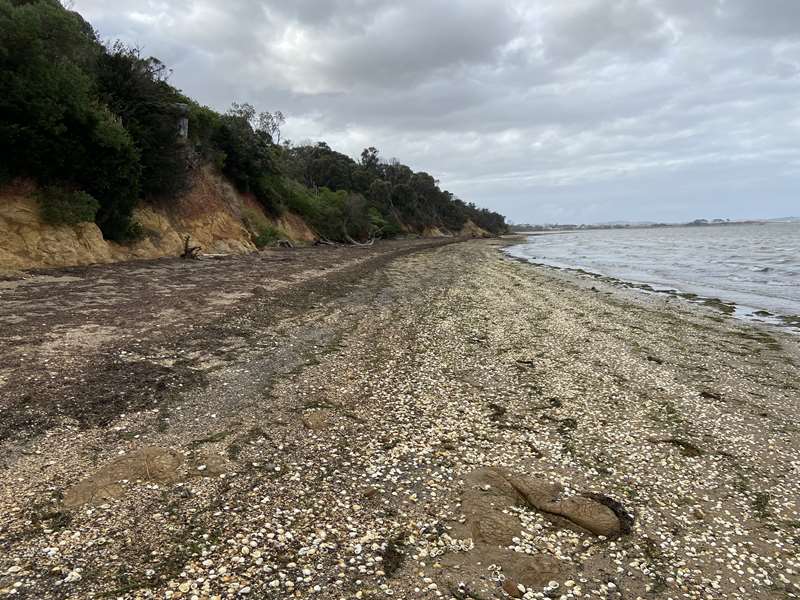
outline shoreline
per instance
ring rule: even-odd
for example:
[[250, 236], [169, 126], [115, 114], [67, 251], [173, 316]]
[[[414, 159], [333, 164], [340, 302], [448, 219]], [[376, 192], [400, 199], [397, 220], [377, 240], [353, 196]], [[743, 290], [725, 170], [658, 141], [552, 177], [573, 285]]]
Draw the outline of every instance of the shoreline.
[[705, 296], [690, 292], [686, 292], [673, 288], [657, 287], [653, 284], [627, 280], [594, 272], [578, 267], [564, 267], [537, 262], [525, 258], [508, 255], [510, 259], [539, 268], [567, 273], [597, 281], [603, 282], [620, 290], [630, 290], [643, 294], [651, 294], [664, 295], [686, 302], [695, 306], [710, 308], [722, 316], [730, 316], [758, 327], [765, 327], [772, 331], [784, 331], [800, 336], [800, 315], [783, 315], [721, 299], [713, 296]]
[[644, 294], [656, 294], [667, 295], [694, 305], [709, 307], [726, 316], [731, 316], [749, 323], [787, 331], [800, 336], [800, 314], [782, 314], [751, 306], [731, 300], [726, 300], [716, 296], [682, 290], [665, 284], [653, 283], [625, 279], [580, 267], [551, 264], [513, 255], [509, 252], [515, 245], [524, 245], [526, 241], [522, 240], [519, 244], [511, 244], [503, 250], [510, 259], [541, 268], [569, 273], [603, 282], [621, 289], [635, 290]]
[[798, 492], [800, 342], [795, 336], [733, 321], [696, 306], [518, 262], [503, 255], [503, 239], [444, 244], [409, 244], [369, 250], [276, 251], [215, 264], [116, 265], [92, 270], [93, 279], [61, 280], [50, 289], [21, 288], [0, 310], [14, 337], [0, 363], [0, 408], [19, 425], [6, 432], [0, 486], [5, 513], [0, 519], [0, 591], [30, 598], [146, 597], [193, 598], [382, 598], [452, 598], [556, 597], [769, 599], [800, 596], [800, 498]]

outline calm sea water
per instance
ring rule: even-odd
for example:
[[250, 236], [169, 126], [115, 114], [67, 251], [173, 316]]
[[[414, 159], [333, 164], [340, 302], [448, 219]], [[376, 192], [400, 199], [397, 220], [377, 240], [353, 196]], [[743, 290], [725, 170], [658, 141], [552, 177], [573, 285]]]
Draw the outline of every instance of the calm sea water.
[[773, 223], [775, 224], [587, 231], [530, 236], [526, 244], [515, 246], [507, 250], [510, 255], [536, 263], [565, 268], [577, 268], [631, 282], [648, 284], [658, 289], [675, 290], [735, 303], [739, 314], [746, 315], [761, 311], [788, 316], [800, 315], [800, 223]]

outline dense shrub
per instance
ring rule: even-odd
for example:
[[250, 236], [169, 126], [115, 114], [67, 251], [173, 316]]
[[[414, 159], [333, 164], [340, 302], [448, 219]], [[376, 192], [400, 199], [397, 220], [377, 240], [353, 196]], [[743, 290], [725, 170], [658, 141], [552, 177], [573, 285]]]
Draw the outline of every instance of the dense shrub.
[[220, 173], [224, 169], [226, 157], [225, 152], [214, 143], [215, 133], [221, 125], [221, 115], [209, 108], [201, 105], [191, 99], [183, 97], [182, 102], [188, 106], [189, 139], [193, 150], [199, 158], [215, 166]]
[[85, 164], [78, 180], [85, 190], [101, 202], [96, 221], [106, 238], [118, 241], [127, 241], [138, 237], [138, 226], [131, 220], [139, 195], [141, 175], [141, 168], [138, 158], [139, 154], [126, 131], [107, 111], [103, 110], [91, 131], [91, 137], [84, 143], [90, 153], [85, 158]]
[[[414, 173], [409, 167], [394, 160], [383, 162], [375, 148], [366, 148], [362, 154], [360, 163], [332, 149], [324, 142], [311, 145], [293, 146], [287, 143], [278, 154], [278, 165], [283, 174], [307, 187], [306, 193], [286, 200], [286, 205], [292, 210], [310, 218], [319, 232], [319, 214], [323, 209], [314, 205], [321, 198], [332, 204], [326, 209], [328, 218], [337, 212], [344, 221], [335, 228], [336, 236], [327, 221], [321, 226], [333, 239], [377, 234], [387, 237], [398, 235], [406, 228], [417, 231], [431, 226], [453, 231], [459, 231], [469, 218], [492, 233], [503, 233], [506, 229], [504, 218], [496, 213], [478, 209], [459, 200], [448, 192], [440, 189], [437, 181], [426, 172]], [[345, 210], [340, 197], [326, 194], [325, 190], [336, 192], [345, 191], [353, 195]], [[376, 211], [380, 218], [376, 220], [372, 211]], [[365, 204], [359, 198], [367, 199]]]
[[242, 211], [242, 219], [251, 235], [254, 244], [259, 248], [273, 244], [277, 241], [285, 236], [281, 230], [275, 227], [265, 218], [261, 212], [245, 207]]
[[100, 53], [96, 69], [96, 83], [100, 99], [119, 120], [132, 139], [138, 151], [141, 170], [141, 191], [146, 197], [175, 195], [187, 188], [187, 173], [186, 149], [179, 138], [177, 125], [181, 112], [182, 97], [166, 82], [167, 68], [155, 58], [142, 58], [137, 50], [116, 42], [107, 52]]
[[125, 239], [130, 229], [130, 218], [139, 190], [139, 154], [126, 130], [94, 94], [93, 70], [101, 50], [90, 27], [76, 14], [65, 10], [55, 1], [42, 0], [17, 5], [5, 0], [0, 0], [0, 102], [0, 154], [4, 157], [7, 172], [15, 176], [23, 175], [31, 177], [46, 185], [62, 182], [88, 193], [99, 201], [97, 221], [106, 236], [112, 239]]
[[285, 204], [288, 210], [303, 217], [309, 223], [318, 220], [320, 212], [319, 201], [310, 190], [301, 184], [291, 179], [287, 179], [284, 184], [286, 192], [284, 199]]
[[311, 225], [322, 237], [334, 241], [344, 241], [346, 233], [344, 226], [344, 206], [349, 193], [343, 190], [333, 191], [327, 188], [322, 188], [312, 195], [314, 206], [313, 212], [307, 216]]
[[282, 232], [278, 229], [268, 225], [262, 227], [259, 233], [254, 239], [254, 244], [260, 249], [273, 244], [283, 237]]
[[225, 155], [222, 164], [222, 171], [241, 191], [253, 194], [269, 214], [280, 215], [282, 208], [280, 189], [275, 188], [280, 185], [280, 179], [277, 175], [269, 137], [263, 132], [255, 131], [246, 118], [234, 115], [224, 115], [220, 119], [211, 136], [211, 142]]
[[37, 198], [43, 220], [47, 223], [55, 225], [73, 225], [84, 222], [94, 222], [99, 206], [97, 200], [87, 193], [80, 191], [72, 191], [51, 185], [39, 191]]

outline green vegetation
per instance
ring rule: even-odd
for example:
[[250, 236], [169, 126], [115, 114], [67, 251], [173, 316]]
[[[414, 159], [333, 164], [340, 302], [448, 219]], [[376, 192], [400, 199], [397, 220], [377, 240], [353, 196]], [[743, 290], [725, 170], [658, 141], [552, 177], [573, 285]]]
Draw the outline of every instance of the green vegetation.
[[286, 237], [282, 231], [272, 226], [264, 217], [262, 213], [245, 207], [242, 212], [242, 219], [251, 234], [253, 242], [259, 249], [275, 243], [280, 239]]
[[0, 0], [0, 106], [0, 152], [4, 157], [2, 168], [5, 178], [21, 175], [29, 176], [46, 185], [60, 185], [82, 190], [97, 199], [101, 203], [95, 219], [109, 238], [122, 240], [128, 236], [132, 210], [139, 195], [141, 171], [140, 152], [119, 118], [99, 99], [94, 74], [101, 51], [93, 31], [77, 14], [66, 11], [54, 0], [31, 2]]
[[254, 239], [254, 244], [260, 249], [273, 244], [283, 237], [280, 230], [270, 226], [266, 226], [261, 228], [258, 234]]
[[45, 187], [38, 193], [37, 198], [44, 221], [51, 224], [65, 224], [72, 225], [83, 222], [94, 222], [100, 205], [91, 195], [81, 191], [71, 191], [58, 187]]
[[[211, 163], [241, 191], [252, 195], [269, 215], [278, 216], [287, 209], [298, 214], [323, 238], [340, 242], [423, 232], [427, 227], [458, 232], [469, 220], [493, 234], [506, 231], [503, 216], [466, 203], [443, 190], [429, 173], [416, 172], [395, 160], [384, 162], [375, 148], [365, 149], [358, 162], [323, 143], [308, 145], [279, 144], [282, 113], [257, 112], [250, 104], [236, 104], [224, 115], [190, 100], [168, 83], [169, 70], [163, 63], [119, 42], [104, 47], [93, 29], [78, 13], [67, 10], [56, 0], [0, 0], [0, 151], [0, 181], [27, 176], [43, 186], [40, 201], [44, 218], [51, 223], [97, 222], [106, 238], [124, 242], [136, 237], [140, 229], [131, 217], [137, 202], [168, 201], [187, 188], [192, 165]], [[264, 225], [255, 228], [258, 243], [270, 243], [279, 232]], [[181, 138], [178, 125], [182, 118], [188, 119], [188, 139]]]

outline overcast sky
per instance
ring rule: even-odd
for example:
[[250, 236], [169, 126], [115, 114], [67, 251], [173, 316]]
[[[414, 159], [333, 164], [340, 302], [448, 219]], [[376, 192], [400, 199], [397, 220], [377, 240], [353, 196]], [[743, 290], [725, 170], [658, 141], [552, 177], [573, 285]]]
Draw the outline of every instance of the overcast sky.
[[800, 0], [125, 0], [76, 0], [74, 4], [106, 40], [120, 39], [139, 46], [175, 70], [170, 82], [201, 102], [224, 112], [232, 101], [249, 102], [261, 110], [281, 110], [289, 117], [283, 135], [297, 142], [325, 140], [336, 149], [357, 157], [364, 146], [376, 145], [384, 158], [395, 157], [440, 179], [443, 186], [466, 200], [498, 210], [515, 222], [597, 222], [615, 220], [684, 220], [702, 217], [770, 217], [800, 215]]

